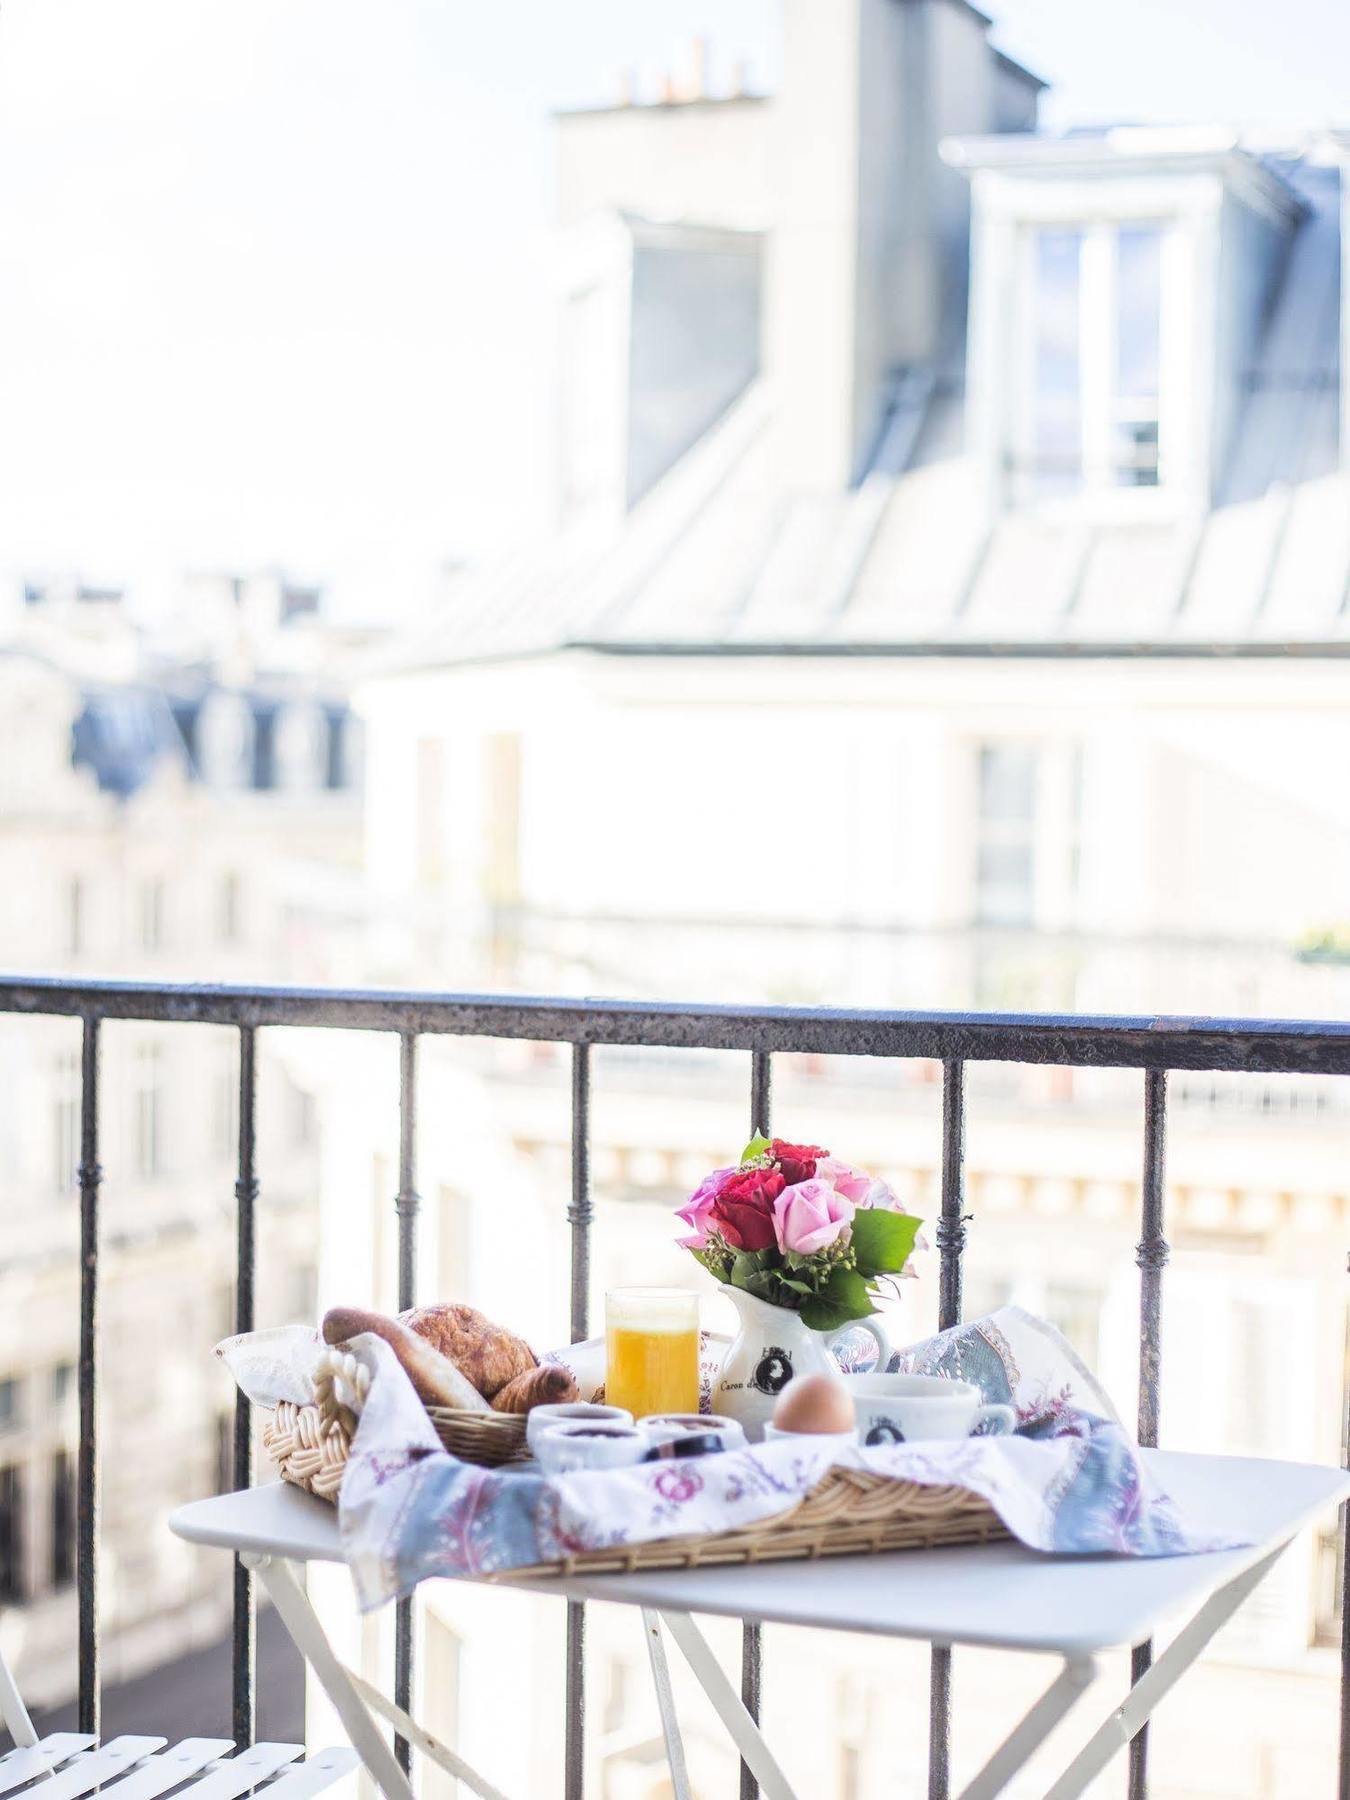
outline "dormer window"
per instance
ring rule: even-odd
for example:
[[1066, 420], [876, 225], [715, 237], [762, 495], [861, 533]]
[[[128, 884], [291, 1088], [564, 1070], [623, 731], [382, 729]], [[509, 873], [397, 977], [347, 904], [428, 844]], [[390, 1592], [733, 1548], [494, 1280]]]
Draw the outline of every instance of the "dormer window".
[[1160, 375], [1162, 323], [1162, 225], [1148, 221], [1070, 226], [1055, 224], [1025, 228], [1022, 242], [1024, 315], [1019, 323], [1024, 359], [1023, 413], [1010, 446], [1008, 465], [1014, 501], [1024, 503], [1097, 490], [1160, 486], [1162, 473]]
[[1020, 297], [1017, 323], [1020, 392], [1010, 413], [1005, 462], [1010, 502], [1024, 506], [1078, 495], [1163, 486], [1175, 443], [1167, 428], [1161, 380], [1165, 323], [1163, 273], [1166, 226], [1159, 220], [1026, 224], [1019, 229]]
[[1271, 313], [1309, 204], [1278, 169], [1238, 146], [1232, 132], [1140, 128], [1046, 138], [1025, 134], [948, 141], [942, 154], [973, 177], [973, 239], [966, 398], [967, 437], [991, 511], [1013, 508], [1095, 524], [1192, 519], [1214, 504], [1241, 465], [1242, 438], [1262, 428], [1247, 399], [1260, 376]]

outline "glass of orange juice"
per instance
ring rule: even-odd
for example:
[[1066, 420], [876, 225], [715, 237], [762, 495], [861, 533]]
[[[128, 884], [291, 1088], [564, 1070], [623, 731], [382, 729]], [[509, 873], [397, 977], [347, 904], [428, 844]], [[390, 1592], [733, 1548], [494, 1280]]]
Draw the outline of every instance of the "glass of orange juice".
[[628, 1409], [635, 1418], [670, 1412], [697, 1412], [699, 1401], [699, 1347], [698, 1294], [673, 1288], [632, 1287], [609, 1290], [606, 1297], [606, 1403]]

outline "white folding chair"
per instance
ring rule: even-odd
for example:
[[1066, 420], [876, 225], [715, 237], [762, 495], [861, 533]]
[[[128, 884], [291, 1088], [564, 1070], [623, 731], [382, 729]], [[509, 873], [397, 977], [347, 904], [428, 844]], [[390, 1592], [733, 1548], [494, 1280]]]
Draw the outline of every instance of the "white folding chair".
[[0, 1757], [0, 1797], [29, 1800], [80, 1800], [98, 1790], [110, 1800], [153, 1800], [186, 1783], [174, 1800], [236, 1800], [250, 1792], [271, 1800], [310, 1800], [359, 1765], [358, 1753], [349, 1747], [332, 1748], [305, 1758], [302, 1744], [258, 1743], [235, 1756], [231, 1740], [188, 1738], [169, 1748], [165, 1737], [121, 1735], [102, 1745], [90, 1734], [62, 1732], [39, 1738], [10, 1668], [0, 1648], [0, 1718], [15, 1747]]

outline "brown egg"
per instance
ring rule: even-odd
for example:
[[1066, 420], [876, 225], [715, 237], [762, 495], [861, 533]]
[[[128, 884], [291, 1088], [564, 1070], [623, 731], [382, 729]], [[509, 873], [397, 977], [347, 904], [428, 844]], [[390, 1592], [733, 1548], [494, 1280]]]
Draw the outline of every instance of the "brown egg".
[[854, 1400], [841, 1381], [826, 1375], [817, 1374], [798, 1377], [789, 1382], [778, 1398], [773, 1417], [773, 1424], [781, 1430], [797, 1434], [825, 1434], [846, 1433], [854, 1428], [856, 1420]]

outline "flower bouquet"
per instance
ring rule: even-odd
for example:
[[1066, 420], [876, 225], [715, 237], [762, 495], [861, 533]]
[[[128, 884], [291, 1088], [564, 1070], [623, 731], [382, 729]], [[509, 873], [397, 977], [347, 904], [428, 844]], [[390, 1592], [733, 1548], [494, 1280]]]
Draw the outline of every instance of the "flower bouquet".
[[915, 1249], [926, 1247], [919, 1235], [920, 1219], [905, 1212], [888, 1185], [814, 1145], [795, 1144], [758, 1134], [747, 1144], [738, 1165], [712, 1171], [678, 1213], [691, 1232], [678, 1240], [720, 1282], [771, 1306], [796, 1312], [809, 1330], [831, 1333], [875, 1313], [879, 1291], [914, 1274], [909, 1262]]

